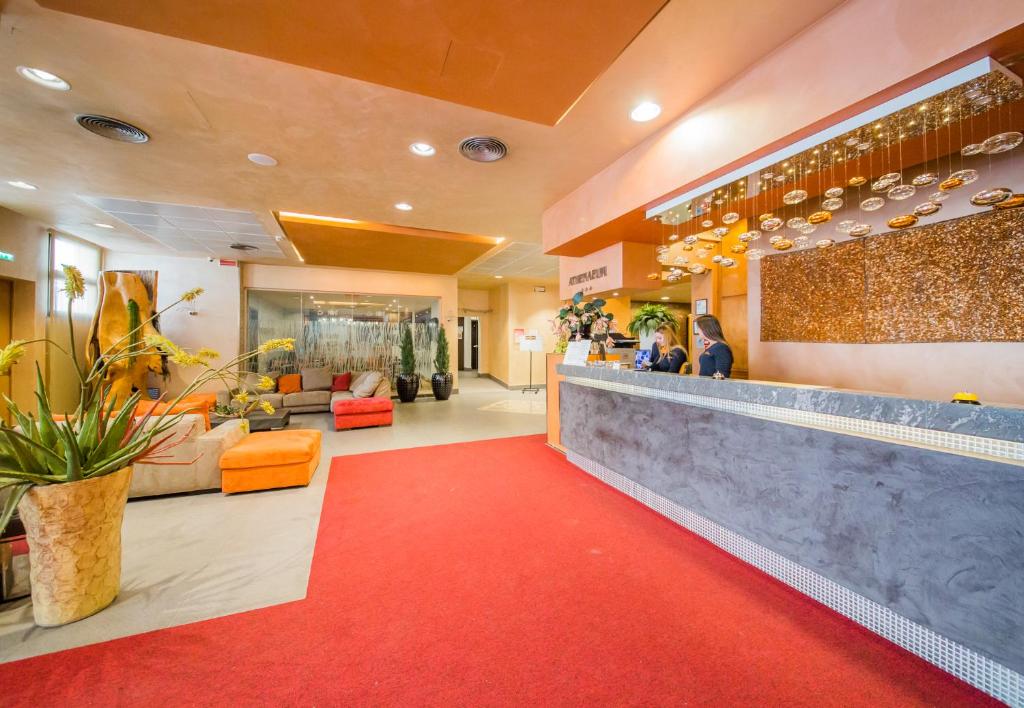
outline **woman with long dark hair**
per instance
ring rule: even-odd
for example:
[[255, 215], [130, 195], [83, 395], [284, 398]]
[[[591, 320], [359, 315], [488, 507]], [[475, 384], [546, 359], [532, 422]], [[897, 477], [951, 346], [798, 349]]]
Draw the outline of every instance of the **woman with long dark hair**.
[[733, 357], [731, 349], [726, 341], [719, 321], [712, 315], [703, 315], [696, 318], [695, 322], [702, 337], [710, 343], [699, 357], [699, 376], [714, 376], [718, 374], [726, 378], [730, 377], [733, 363]]

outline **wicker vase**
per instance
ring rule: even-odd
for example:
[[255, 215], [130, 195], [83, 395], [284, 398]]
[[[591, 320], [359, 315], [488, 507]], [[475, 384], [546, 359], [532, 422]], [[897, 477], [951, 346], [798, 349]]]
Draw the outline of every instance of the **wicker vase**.
[[37, 625], [47, 627], [64, 625], [95, 614], [112, 603], [119, 591], [121, 567], [121, 527], [132, 470], [128, 467], [108, 475], [77, 482], [32, 487], [17, 506], [25, 527], [29, 550], [31, 587], [34, 619]]

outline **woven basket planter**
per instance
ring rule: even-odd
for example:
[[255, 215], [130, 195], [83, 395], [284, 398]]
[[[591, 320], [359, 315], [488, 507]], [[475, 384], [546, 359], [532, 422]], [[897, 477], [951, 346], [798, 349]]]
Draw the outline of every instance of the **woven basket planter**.
[[112, 603], [119, 592], [121, 568], [121, 529], [132, 469], [128, 466], [112, 474], [76, 482], [32, 487], [19, 502], [18, 510], [25, 527], [29, 550], [31, 588], [34, 619], [37, 625], [47, 627], [64, 625], [95, 614]]

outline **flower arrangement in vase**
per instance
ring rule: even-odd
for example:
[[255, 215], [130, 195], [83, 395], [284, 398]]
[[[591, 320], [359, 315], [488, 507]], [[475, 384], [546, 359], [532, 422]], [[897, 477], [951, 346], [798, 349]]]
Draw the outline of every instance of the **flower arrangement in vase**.
[[602, 308], [606, 303], [604, 299], [596, 298], [589, 302], [583, 302], [583, 292], [579, 291], [559, 310], [558, 315], [552, 320], [552, 328], [554, 333], [558, 335], [560, 343], [575, 340], [589, 339], [604, 340], [609, 332], [614, 331], [614, 314], [603, 312]]

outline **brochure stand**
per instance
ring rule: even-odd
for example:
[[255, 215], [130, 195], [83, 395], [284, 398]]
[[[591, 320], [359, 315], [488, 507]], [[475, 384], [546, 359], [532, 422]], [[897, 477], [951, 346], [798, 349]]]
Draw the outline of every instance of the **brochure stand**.
[[532, 355], [534, 351], [543, 352], [543, 342], [535, 330], [528, 330], [519, 341], [519, 350], [529, 352], [529, 385], [522, 390], [522, 393], [530, 392], [535, 394], [540, 392], [539, 387], [534, 387], [532, 379]]

